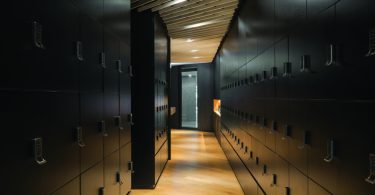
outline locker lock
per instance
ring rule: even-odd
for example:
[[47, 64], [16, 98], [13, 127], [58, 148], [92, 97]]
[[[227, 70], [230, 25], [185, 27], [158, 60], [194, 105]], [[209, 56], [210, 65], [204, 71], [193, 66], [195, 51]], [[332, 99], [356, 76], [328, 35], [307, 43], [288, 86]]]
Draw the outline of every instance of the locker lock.
[[85, 144], [83, 140], [83, 131], [82, 127], [78, 126], [80, 127], [76, 127], [76, 135], [75, 139], [76, 137], [76, 141], [78, 145], [78, 146], [82, 148], [85, 147]]
[[332, 162], [334, 158], [334, 154], [335, 150], [334, 148], [335, 144], [334, 140], [330, 139], [331, 140], [327, 140], [327, 155], [324, 159], [324, 161], [330, 163], [328, 162]]
[[367, 182], [373, 185], [375, 184], [375, 154], [371, 153], [369, 155], [369, 172], [370, 172], [368, 177], [364, 180]]
[[375, 54], [375, 28], [373, 28], [369, 33], [369, 50], [367, 54], [366, 55], [367, 57], [374, 56]]
[[32, 26], [33, 38], [34, 46], [40, 49], [45, 49], [45, 46], [43, 42], [43, 30], [42, 26], [39, 22], [35, 21], [33, 21]]

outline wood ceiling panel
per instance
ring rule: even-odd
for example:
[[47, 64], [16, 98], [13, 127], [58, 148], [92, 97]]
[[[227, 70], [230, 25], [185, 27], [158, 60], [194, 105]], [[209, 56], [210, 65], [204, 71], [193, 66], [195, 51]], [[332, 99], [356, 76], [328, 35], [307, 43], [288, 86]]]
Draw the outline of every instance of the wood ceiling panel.
[[171, 39], [171, 62], [178, 63], [211, 62], [216, 53], [221, 41], [227, 30], [234, 13], [238, 5], [238, 0], [131, 0], [132, 9], [137, 9], [137, 11], [151, 10], [151, 11], [159, 13], [167, 27], [168, 32]]

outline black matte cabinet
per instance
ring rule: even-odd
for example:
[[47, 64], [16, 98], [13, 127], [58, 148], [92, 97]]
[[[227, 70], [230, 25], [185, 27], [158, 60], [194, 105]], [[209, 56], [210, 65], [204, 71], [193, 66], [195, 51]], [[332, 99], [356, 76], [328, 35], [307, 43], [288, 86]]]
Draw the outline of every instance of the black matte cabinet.
[[170, 133], [168, 122], [169, 109], [168, 102], [169, 76], [168, 77], [170, 60], [169, 56], [170, 50], [170, 41], [166, 29], [158, 15], [154, 15], [151, 11], [139, 12], [135, 10], [132, 13], [132, 23], [131, 62], [131, 66], [130, 70], [133, 75], [131, 84], [133, 100], [131, 104], [132, 115], [128, 116], [133, 124], [131, 136], [132, 138], [132, 158], [134, 162], [134, 171], [132, 174], [132, 188], [144, 188], [151, 189], [155, 188], [160, 177], [168, 160], [169, 142], [168, 138]]

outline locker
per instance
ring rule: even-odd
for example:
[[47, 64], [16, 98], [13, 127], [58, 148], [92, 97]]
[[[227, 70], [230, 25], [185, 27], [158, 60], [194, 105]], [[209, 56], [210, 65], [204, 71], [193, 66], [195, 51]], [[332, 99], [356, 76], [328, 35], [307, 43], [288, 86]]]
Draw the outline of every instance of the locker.
[[290, 191], [290, 195], [307, 195], [308, 193], [308, 181], [307, 177], [295, 168], [291, 166], [289, 168], [289, 173]]
[[308, 155], [308, 150], [310, 146], [310, 138], [311, 136], [306, 124], [308, 121], [307, 115], [308, 109], [308, 103], [304, 101], [294, 101], [290, 100], [290, 107], [289, 105], [290, 113], [290, 122], [292, 129], [291, 137], [289, 141], [289, 162], [301, 171], [306, 174], [307, 173]]
[[260, 155], [261, 163], [262, 170], [260, 175], [257, 178], [259, 183], [262, 188], [266, 193], [267, 194], [272, 195], [276, 194], [276, 187], [275, 189], [274, 184], [273, 177], [275, 173], [275, 168], [274, 163], [275, 157], [273, 152], [267, 148], [263, 146], [261, 151], [262, 151]]
[[104, 159], [104, 183], [105, 193], [113, 195], [119, 194], [120, 192], [120, 185], [121, 181], [120, 176], [120, 152], [121, 151], [117, 150], [116, 151], [112, 153]]
[[329, 192], [324, 189], [314, 182], [315, 181], [309, 180], [308, 183], [308, 189], [309, 195], [331, 195], [333, 194]]
[[[375, 106], [373, 102], [344, 102], [339, 104], [338, 114], [339, 116], [339, 120], [344, 122], [339, 123], [337, 128], [341, 133], [337, 136], [339, 146], [337, 150], [339, 164], [338, 164], [340, 172], [339, 182], [339, 186], [350, 186], [350, 188], [340, 188], [339, 193], [344, 195], [355, 194], [360, 194], [369, 195], [375, 193], [374, 185], [364, 180], [370, 176], [370, 154], [374, 154], [375, 148], [373, 142], [374, 133], [372, 129], [373, 113]], [[352, 136], [355, 131], [356, 136]]]
[[[83, 51], [85, 46], [80, 39], [79, 32], [79, 10], [68, 2], [62, 1], [56, 3], [39, 0], [34, 2], [36, 6], [35, 11], [35, 20], [42, 25], [42, 36], [44, 49], [39, 49], [39, 54], [33, 54], [36, 58], [35, 65], [27, 67], [22, 71], [26, 73], [22, 79], [22, 80], [27, 82], [23, 87], [30, 89], [42, 89], [53, 90], [74, 91], [78, 91], [79, 83], [79, 67], [84, 57], [79, 50]], [[79, 45], [80, 41], [83, 45]]]
[[52, 195], [67, 195], [65, 194], [74, 195], [80, 195], [80, 178], [78, 177], [76, 178], [68, 183], [69, 184], [66, 184], [55, 192], [52, 193]]
[[80, 92], [102, 92], [103, 86], [103, 69], [102, 60], [100, 55], [103, 51], [103, 38], [102, 25], [88, 16], [82, 14], [80, 15], [81, 27], [81, 39], [84, 47], [83, 51], [84, 61], [80, 65]]
[[275, 97], [282, 98], [288, 98], [289, 96], [289, 83], [291, 78], [291, 73], [288, 66], [291, 66], [288, 64], [289, 60], [288, 49], [289, 39], [288, 37], [284, 38], [275, 45], [275, 68], [276, 66], [278, 73], [278, 77], [274, 80], [276, 80], [275, 87]]
[[[5, 184], [5, 191], [10, 193], [47, 194], [56, 190], [61, 186], [79, 174], [79, 148], [72, 137], [74, 130], [78, 125], [78, 96], [70, 94], [46, 93], [36, 93], [15, 92], [11, 93], [2, 93], [3, 106], [4, 112], [2, 112], [3, 124], [13, 130], [5, 132], [8, 137], [18, 137], [20, 142], [7, 142], [2, 143], [3, 148], [12, 148], [12, 150], [5, 150], [5, 155], [12, 161], [6, 161], [3, 170], [6, 179]], [[18, 178], [23, 178], [24, 184], [23, 188], [14, 188], [14, 184], [20, 179]], [[35, 147], [39, 153], [33, 152]], [[41, 138], [41, 140], [34, 140], [37, 138]], [[21, 117], [18, 113], [23, 113]]]
[[109, 93], [118, 94], [119, 92], [119, 74], [118, 63], [120, 59], [120, 48], [119, 41], [114, 35], [107, 31], [104, 31], [104, 46], [105, 60], [105, 64], [106, 68], [104, 70], [104, 91], [105, 93]]
[[81, 195], [97, 195], [101, 189], [104, 189], [104, 183], [103, 162], [100, 162], [86, 171], [87, 172], [82, 173], [81, 178]]
[[102, 23], [112, 32], [123, 41], [126, 43], [130, 44], [130, 16], [129, 18], [130, 12], [130, 1], [122, 1], [120, 2], [116, 0], [106, 0], [102, 5], [104, 8], [103, 12], [103, 16], [101, 19]]
[[275, 108], [275, 112], [276, 118], [278, 125], [278, 131], [276, 134], [276, 145], [275, 149], [276, 148], [275, 152], [283, 158], [285, 159], [289, 159], [289, 151], [288, 146], [289, 148], [290, 137], [293, 129], [292, 128], [288, 121], [289, 119], [289, 115], [288, 100], [276, 100]]
[[130, 190], [131, 192], [131, 180], [132, 170], [130, 170], [130, 164], [129, 164], [131, 160], [131, 143], [128, 143], [120, 149], [120, 175], [121, 179], [120, 192], [121, 195], [127, 194]]
[[91, 167], [103, 159], [103, 132], [99, 131], [98, 124], [103, 118], [103, 97], [102, 93], [94, 93], [92, 94], [80, 94], [80, 121], [82, 129], [83, 139], [84, 146], [81, 149], [81, 171], [84, 171]]
[[120, 141], [120, 146], [123, 146], [128, 143], [131, 139], [131, 122], [129, 119], [131, 112], [131, 87], [130, 85], [131, 79], [130, 75], [127, 70], [130, 64], [129, 46], [121, 41], [120, 46], [120, 52], [122, 67], [122, 72], [120, 75], [120, 114], [122, 122], [122, 127], [120, 133], [121, 138]]
[[265, 116], [267, 119], [267, 127], [265, 128], [266, 134], [266, 140], [265, 145], [273, 151], [277, 150], [276, 149], [276, 139], [278, 131], [278, 126], [280, 122], [278, 122], [275, 118], [275, 111], [274, 113], [275, 105], [275, 100], [269, 100], [265, 101]]
[[307, 3], [306, 8], [307, 6], [307, 16], [310, 17], [314, 17], [312, 16], [316, 15], [325, 10], [336, 3], [340, 1], [338, 0], [317, 0], [307, 0], [306, 3]]
[[285, 36], [290, 32], [299, 24], [303, 23], [305, 19], [306, 15], [306, 1], [281, 0], [275, 0], [275, 23], [279, 25], [275, 25], [275, 39], [276, 41]]
[[[339, 164], [341, 163], [340, 156], [335, 152], [340, 151], [340, 141], [337, 140], [337, 136], [343, 132], [337, 128], [337, 124], [345, 122], [338, 119], [337, 115], [338, 105], [334, 102], [325, 102], [317, 101], [315, 102], [311, 102], [309, 106], [308, 122], [311, 133], [311, 143], [308, 156], [309, 177], [314, 180], [319, 182], [319, 184], [334, 194], [339, 194], [340, 185], [338, 183], [340, 176]], [[319, 117], [315, 116], [319, 115]]]
[[116, 120], [119, 115], [119, 98], [118, 94], [104, 94], [104, 115], [105, 129], [103, 130], [104, 142], [104, 156], [106, 156], [119, 149], [119, 128], [118, 124]]
[[96, 20], [100, 20], [102, 18], [103, 14], [103, 0], [70, 0], [72, 1], [77, 5], [84, 14], [88, 15], [94, 19]]
[[289, 166], [288, 162], [276, 155], [274, 155], [273, 168], [274, 166], [274, 181], [272, 185], [273, 188], [276, 188], [276, 195], [283, 195], [287, 194], [286, 191], [290, 188], [289, 179]]

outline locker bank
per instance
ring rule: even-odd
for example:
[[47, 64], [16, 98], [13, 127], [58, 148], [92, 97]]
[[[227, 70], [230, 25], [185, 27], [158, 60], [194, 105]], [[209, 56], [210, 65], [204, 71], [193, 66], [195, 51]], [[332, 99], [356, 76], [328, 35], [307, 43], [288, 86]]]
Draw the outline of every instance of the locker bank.
[[1, 155], [0, 194], [11, 195], [191, 195], [375, 195], [375, 190], [375, 19], [375, 1], [371, 0], [126, 0], [63, 0], [57, 1], [37, 0], [3, 1], [1, 40], [2, 54], [0, 77]]

